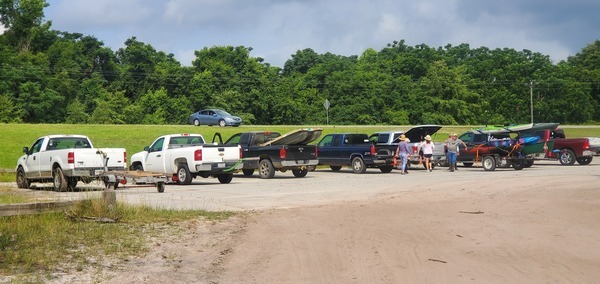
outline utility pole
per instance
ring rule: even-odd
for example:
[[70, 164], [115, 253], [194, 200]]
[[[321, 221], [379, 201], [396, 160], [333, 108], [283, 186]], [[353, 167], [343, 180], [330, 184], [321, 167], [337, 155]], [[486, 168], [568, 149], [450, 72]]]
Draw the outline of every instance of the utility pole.
[[533, 112], [533, 86], [534, 82], [532, 79], [529, 83], [530, 91], [530, 111], [531, 123], [534, 123]]

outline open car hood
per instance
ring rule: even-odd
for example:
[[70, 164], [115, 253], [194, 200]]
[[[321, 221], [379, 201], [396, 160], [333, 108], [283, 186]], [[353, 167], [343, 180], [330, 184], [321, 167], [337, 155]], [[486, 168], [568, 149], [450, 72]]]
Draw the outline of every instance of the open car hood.
[[322, 132], [322, 128], [303, 128], [305, 129], [300, 129], [292, 131], [260, 145], [260, 146], [273, 145], [305, 145], [311, 142], [317, 140], [321, 136]]
[[418, 142], [423, 141], [425, 136], [427, 135], [431, 135], [435, 134], [438, 130], [442, 128], [442, 126], [436, 125], [418, 125], [420, 126], [415, 126], [410, 129], [403, 134], [412, 142]]

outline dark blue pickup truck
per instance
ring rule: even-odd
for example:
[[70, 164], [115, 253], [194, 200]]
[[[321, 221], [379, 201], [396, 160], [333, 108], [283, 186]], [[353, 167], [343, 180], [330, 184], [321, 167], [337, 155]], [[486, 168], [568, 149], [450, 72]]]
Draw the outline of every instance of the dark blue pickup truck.
[[394, 154], [396, 149], [396, 145], [377, 145], [370, 141], [368, 134], [348, 133], [343, 133], [339, 134], [329, 134], [323, 137], [318, 144], [318, 149], [319, 165], [329, 165], [333, 171], [338, 171], [344, 166], [350, 166], [355, 173], [364, 173], [367, 168], [379, 168], [381, 172], [388, 173], [392, 171], [394, 166]]

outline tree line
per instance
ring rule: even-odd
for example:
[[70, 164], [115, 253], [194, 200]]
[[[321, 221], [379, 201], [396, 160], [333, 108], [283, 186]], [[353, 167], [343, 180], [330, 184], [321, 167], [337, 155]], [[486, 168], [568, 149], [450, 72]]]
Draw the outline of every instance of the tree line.
[[388, 124], [392, 125], [437, 124], [447, 125], [525, 123], [530, 121], [530, 96], [532, 96], [535, 122], [554, 122], [577, 124], [600, 122], [600, 39], [592, 42], [575, 55], [554, 64], [549, 56], [528, 50], [473, 48], [466, 44], [431, 47], [424, 44], [409, 46], [402, 40], [392, 42], [380, 50], [368, 49], [356, 56], [342, 56], [329, 53], [320, 54], [309, 48], [299, 50], [281, 67], [272, 66], [261, 58], [251, 56], [252, 48], [243, 46], [213, 46], [197, 50], [191, 66], [183, 66], [172, 54], [160, 51], [134, 37], [128, 38], [123, 47], [113, 51], [97, 38], [79, 33], [53, 30], [49, 21], [44, 21], [44, 10], [49, 4], [44, 0], [0, 0], [0, 21], [6, 29], [0, 37], [0, 122], [100, 124], [187, 124], [190, 113], [208, 107], [221, 108], [242, 117], [247, 124], [326, 124], [324, 100], [330, 101], [329, 124]]

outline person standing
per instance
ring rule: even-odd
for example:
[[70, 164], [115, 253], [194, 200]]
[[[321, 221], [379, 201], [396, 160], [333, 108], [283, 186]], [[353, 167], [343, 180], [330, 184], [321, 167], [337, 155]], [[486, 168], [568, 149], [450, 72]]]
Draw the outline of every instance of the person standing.
[[424, 139], [426, 140], [422, 142], [421, 143], [421, 149], [423, 153], [423, 157], [425, 160], [425, 165], [426, 169], [430, 172], [432, 171], [432, 163], [431, 158], [432, 158], [435, 147], [434, 143], [433, 143], [430, 135], [426, 135]]
[[407, 141], [408, 140], [404, 134], [402, 134], [399, 139], [400, 141], [397, 147], [396, 154], [400, 161], [399, 160], [400, 165], [399, 165], [401, 172], [402, 175], [407, 174], [409, 173], [406, 169], [407, 164], [408, 160], [410, 157], [410, 148]]
[[449, 169], [452, 173], [453, 172], [458, 169], [457, 168], [457, 157], [459, 154], [459, 145], [461, 144], [463, 145], [465, 150], [467, 150], [467, 146], [462, 140], [458, 139], [457, 134], [453, 133], [450, 138], [445, 141], [444, 142], [444, 146], [447, 148], [448, 152], [448, 157]]

